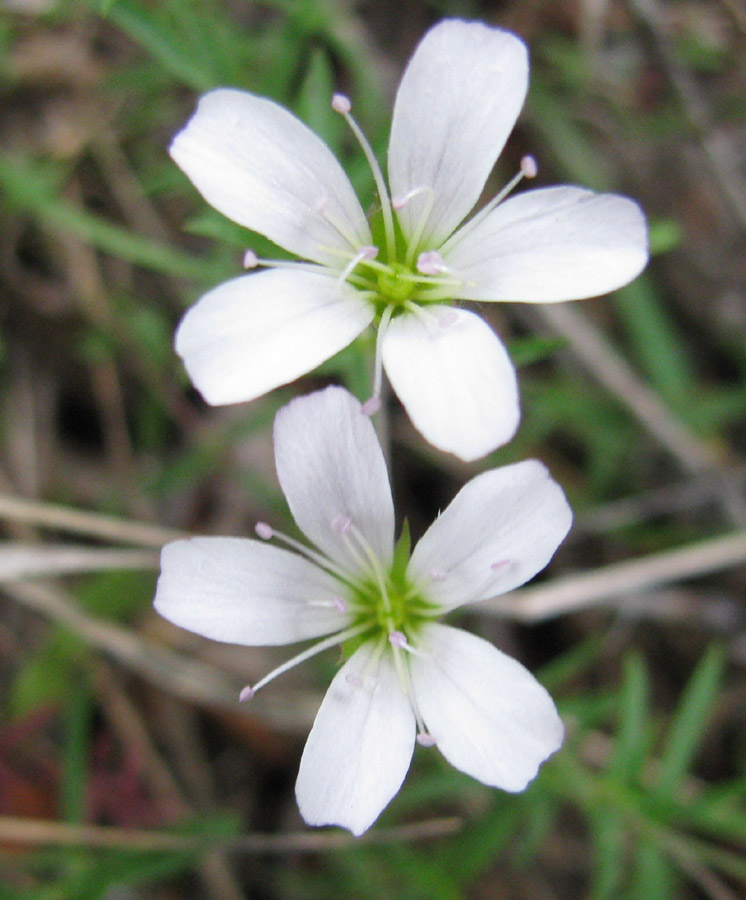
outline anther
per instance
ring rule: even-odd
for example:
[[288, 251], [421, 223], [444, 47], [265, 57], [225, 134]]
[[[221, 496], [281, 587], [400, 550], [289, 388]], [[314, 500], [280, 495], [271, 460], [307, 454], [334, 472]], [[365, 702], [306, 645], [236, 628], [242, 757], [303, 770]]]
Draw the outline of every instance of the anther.
[[255, 692], [253, 688], [249, 684], [240, 691], [239, 698], [239, 702], [245, 702], [249, 700], [253, 697]]
[[379, 397], [373, 396], [361, 404], [361, 413], [366, 416], [371, 416], [379, 411], [381, 407], [381, 402]]
[[257, 536], [264, 540], [270, 540], [274, 534], [273, 530], [270, 525], [264, 522], [256, 522], [255, 528], [255, 532]]
[[424, 731], [420, 731], [416, 737], [417, 743], [424, 747], [431, 747], [436, 744], [436, 740], [432, 735]]
[[510, 560], [504, 559], [491, 564], [490, 569], [494, 572], [499, 572], [504, 570], [512, 565], [512, 561]]
[[259, 260], [255, 252], [251, 249], [247, 249], [244, 254], [243, 259], [243, 268], [249, 270], [257, 267], [259, 263]]
[[344, 115], [348, 114], [351, 110], [351, 101], [346, 95], [339, 93], [335, 93], [332, 98], [331, 105], [334, 111]]
[[434, 581], [443, 582], [446, 578], [446, 572], [440, 569], [435, 568], [429, 571], [430, 578]]
[[388, 640], [392, 646], [400, 649], [404, 649], [409, 647], [407, 639], [405, 635], [400, 631], [396, 630], [389, 633]]
[[336, 596], [332, 598], [332, 603], [339, 613], [343, 614], [348, 611], [348, 605], [344, 598], [340, 596]]
[[331, 523], [331, 526], [334, 531], [342, 535], [348, 533], [352, 525], [352, 518], [341, 513], [335, 516]]
[[451, 309], [438, 316], [438, 323], [441, 328], [447, 328], [456, 323], [458, 319], [458, 314], [455, 310]]
[[537, 176], [538, 170], [538, 166], [534, 157], [530, 155], [525, 155], [520, 162], [520, 168], [524, 177], [531, 179]]
[[432, 195], [433, 191], [431, 187], [427, 186], [421, 186], [410, 190], [410, 191], [403, 195], [398, 195], [392, 198], [392, 205], [394, 209], [398, 211], [402, 209], [415, 197], [423, 193], [427, 192]]
[[416, 267], [418, 271], [422, 274], [434, 276], [449, 270], [439, 252], [431, 249], [420, 254], [417, 260]]
[[363, 682], [360, 677], [352, 673], [348, 673], [345, 677], [345, 681], [351, 686], [359, 688], [363, 686]]

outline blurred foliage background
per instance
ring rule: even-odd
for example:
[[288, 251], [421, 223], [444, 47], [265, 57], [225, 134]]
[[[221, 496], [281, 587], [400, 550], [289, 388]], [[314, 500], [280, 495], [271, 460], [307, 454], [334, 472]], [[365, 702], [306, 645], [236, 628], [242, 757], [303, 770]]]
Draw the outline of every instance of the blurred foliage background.
[[[746, 886], [746, 638], [743, 561], [746, 557], [746, 8], [741, 0], [410, 0], [265, 0], [5, 0], [0, 7], [0, 686], [0, 898], [36, 900], [410, 898], [649, 900], [737, 900]], [[159, 546], [178, 532], [249, 535], [257, 518], [292, 528], [274, 476], [270, 426], [275, 411], [294, 394], [337, 379], [365, 398], [369, 380], [364, 344], [341, 354], [312, 377], [248, 405], [208, 409], [193, 391], [171, 346], [182, 311], [207, 288], [239, 272], [244, 249], [266, 245], [208, 208], [165, 152], [203, 90], [232, 84], [279, 100], [320, 133], [342, 159], [366, 203], [374, 196], [363, 156], [328, 103], [333, 90], [346, 91], [380, 158], [384, 158], [392, 97], [403, 65], [426, 27], [448, 14], [514, 29], [530, 46], [533, 76], [527, 106], [486, 191], [492, 195], [529, 151], [540, 162], [537, 184], [574, 183], [635, 196], [650, 217], [653, 258], [643, 277], [611, 297], [546, 308], [499, 304], [481, 310], [507, 342], [520, 371], [524, 416], [517, 440], [478, 465], [465, 465], [427, 448], [392, 402], [391, 462], [397, 505], [417, 536], [464, 482], [482, 468], [534, 455], [547, 463], [577, 510], [574, 530], [536, 586], [462, 614], [472, 628], [524, 662], [552, 691], [567, 723], [567, 742], [523, 795], [510, 796], [475, 783], [420, 748], [404, 788], [365, 839], [302, 828], [292, 789], [303, 740], [335, 663], [332, 654], [291, 673], [240, 709], [236, 692], [276, 663], [275, 651], [213, 644], [168, 626], [151, 609]]]

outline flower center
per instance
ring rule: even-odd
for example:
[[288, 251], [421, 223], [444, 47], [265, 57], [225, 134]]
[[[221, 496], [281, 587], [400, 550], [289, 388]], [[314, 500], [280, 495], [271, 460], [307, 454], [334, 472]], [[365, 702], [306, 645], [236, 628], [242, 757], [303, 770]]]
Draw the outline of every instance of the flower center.
[[387, 270], [379, 273], [377, 280], [378, 290], [386, 302], [395, 305], [401, 305], [414, 294], [416, 286], [409, 269], [400, 263], [393, 263]]
[[420, 626], [427, 621], [432, 621], [436, 608], [423, 597], [416, 588], [403, 578], [398, 579], [393, 572], [387, 575], [383, 584], [373, 581], [368, 581], [352, 587], [352, 596], [347, 601], [347, 606], [353, 618], [353, 625], [366, 626], [366, 631], [362, 634], [363, 639], [370, 639], [371, 633], [377, 631], [387, 640], [393, 632], [399, 632], [410, 638], [417, 634]]
[[[313, 645], [277, 667], [253, 686], [247, 685], [241, 692], [239, 700], [249, 700], [256, 691], [290, 668], [333, 646], [341, 646], [348, 660], [363, 643], [373, 643], [377, 657], [383, 652], [390, 652], [404, 693], [409, 699], [417, 724], [417, 741], [426, 746], [433, 746], [434, 740], [427, 730], [417, 704], [406, 659], [407, 654], [424, 655], [417, 645], [421, 627], [439, 617], [442, 611], [439, 606], [427, 600], [422, 587], [415, 584], [406, 576], [410, 554], [410, 537], [406, 522], [395, 548], [391, 564], [385, 566], [361, 531], [347, 514], [340, 512], [330, 523], [332, 528], [342, 539], [356, 565], [351, 569], [334, 562], [319, 552], [272, 528], [264, 522], [257, 523], [256, 534], [263, 540], [278, 539], [324, 569], [338, 580], [340, 593], [330, 598], [308, 599], [309, 606], [334, 608], [339, 615], [341, 629]], [[346, 679], [352, 686], [362, 689], [371, 689], [365, 667], [358, 673], [348, 673]], [[443, 580], [445, 573], [433, 572], [430, 580]]]

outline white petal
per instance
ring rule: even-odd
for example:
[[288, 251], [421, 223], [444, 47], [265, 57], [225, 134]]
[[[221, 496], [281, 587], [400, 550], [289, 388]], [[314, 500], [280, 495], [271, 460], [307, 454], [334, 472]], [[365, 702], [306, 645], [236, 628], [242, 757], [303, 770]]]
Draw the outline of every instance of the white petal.
[[396, 98], [389, 148], [389, 178], [393, 197], [405, 197], [411, 190], [426, 189], [410, 200], [398, 214], [405, 236], [410, 237], [425, 214], [427, 219], [419, 246], [436, 249], [476, 203], [487, 178], [512, 129], [524, 101], [528, 80], [528, 60], [525, 46], [515, 35], [477, 23], [449, 19], [432, 28], [420, 43], [403, 76]]
[[335, 600], [342, 592], [341, 586], [333, 577], [297, 554], [253, 540], [227, 537], [204, 537], [178, 541], [164, 546], [161, 556], [161, 572], [156, 589], [155, 608], [164, 618], [181, 627], [217, 641], [253, 646], [287, 644], [335, 632], [349, 625], [349, 615], [336, 611]]
[[430, 443], [467, 461], [479, 458], [508, 441], [516, 430], [520, 415], [515, 371], [505, 349], [492, 330], [477, 316], [469, 312], [431, 305], [421, 316], [408, 313], [393, 319], [383, 339], [382, 358], [389, 380], [415, 426]]
[[359, 648], [334, 678], [319, 710], [302, 756], [296, 787], [297, 804], [304, 819], [309, 825], [341, 825], [357, 836], [369, 828], [400, 788], [410, 764], [414, 746], [416, 723], [410, 704], [401, 687], [389, 653], [370, 643]]
[[418, 646], [430, 655], [410, 657], [410, 668], [415, 695], [426, 726], [445, 758], [458, 769], [488, 785], [513, 792], [522, 791], [536, 775], [540, 764], [562, 745], [563, 726], [552, 700], [545, 688], [519, 663], [501, 652], [489, 643], [462, 630], [441, 625], [431, 625], [424, 631]]
[[[277, 413], [274, 428], [275, 455], [278, 477], [296, 523], [311, 541], [332, 559], [351, 572], [370, 571], [361, 561], [366, 556], [354, 532], [358, 532], [385, 569], [392, 559], [394, 532], [394, 509], [385, 461], [371, 420], [362, 413], [359, 401], [341, 387], [332, 387], [292, 401]], [[351, 519], [351, 529], [345, 534], [340, 534], [341, 518]]]
[[598, 194], [576, 187], [556, 187], [528, 191], [504, 201], [471, 230], [467, 223], [440, 252], [465, 281], [465, 289], [458, 288], [462, 299], [552, 302], [579, 299], [607, 293], [629, 282], [639, 274], [647, 262], [647, 230], [644, 216], [637, 204], [626, 198], [610, 194]]
[[295, 270], [273, 269], [238, 277], [211, 290], [186, 313], [176, 333], [175, 346], [193, 382], [208, 402], [217, 405], [251, 400], [304, 374], [346, 346], [372, 321], [374, 310], [354, 289], [330, 276]]
[[336, 266], [345, 263], [328, 248], [352, 251], [371, 242], [370, 232], [362, 209], [347, 176], [327, 146], [301, 122], [286, 110], [272, 101], [233, 89], [218, 89], [203, 96], [193, 117], [173, 141], [170, 150], [172, 156], [208, 202], [228, 217], [301, 257]]
[[416, 582], [430, 582], [426, 590], [427, 598], [442, 605], [444, 610], [506, 592], [525, 583], [545, 567], [569, 530], [572, 514], [563, 492], [539, 461], [530, 460], [483, 472], [467, 483], [441, 515], [436, 519], [414, 548], [407, 574]]

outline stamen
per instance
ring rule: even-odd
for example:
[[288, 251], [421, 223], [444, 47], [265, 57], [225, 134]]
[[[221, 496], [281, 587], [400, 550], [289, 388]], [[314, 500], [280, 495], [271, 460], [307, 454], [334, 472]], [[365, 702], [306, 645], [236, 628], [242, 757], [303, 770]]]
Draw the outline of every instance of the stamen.
[[346, 641], [361, 634], [372, 627], [368, 622], [344, 630], [328, 637], [303, 651], [285, 662], [266, 675], [251, 688], [247, 686], [242, 692], [240, 696], [246, 694], [246, 700], [254, 695], [258, 690], [277, 677], [290, 669], [323, 651]]
[[442, 273], [451, 271], [446, 265], [440, 252], [433, 250], [423, 252], [419, 256], [416, 265], [417, 270], [422, 274], [434, 276]]
[[378, 680], [369, 674], [373, 668], [377, 666], [380, 660], [385, 644], [383, 641], [378, 641], [363, 668], [361, 673], [357, 674], [350, 672], [345, 675], [345, 681], [352, 686], [358, 688], [368, 687], [374, 693], [378, 686]]
[[389, 632], [388, 639], [390, 644], [394, 647], [405, 651], [417, 656], [424, 658], [428, 657], [429, 654], [417, 649], [409, 643], [406, 636], [403, 632], [396, 630]]
[[365, 415], [372, 415], [380, 409], [381, 405], [382, 377], [383, 377], [382, 346], [383, 340], [394, 311], [393, 305], [389, 305], [384, 311], [381, 318], [377, 332], [374, 362], [374, 376], [372, 396], [362, 404], [361, 411]]
[[379, 249], [373, 245], [368, 245], [361, 248], [353, 257], [345, 267], [338, 277], [337, 282], [338, 286], [344, 283], [360, 262], [364, 260], [372, 260], [378, 255]]
[[407, 310], [417, 316], [423, 323], [427, 331], [432, 334], [436, 328], [446, 328], [455, 322], [459, 314], [452, 310], [449, 310], [442, 314], [423, 307], [416, 303], [407, 300], [404, 305]]
[[249, 684], [240, 691], [239, 696], [239, 702], [245, 702], [249, 700], [253, 697], [255, 692], [253, 688]]
[[532, 179], [538, 174], [538, 166], [534, 157], [530, 155], [525, 155], [520, 162], [520, 168], [525, 178]]
[[275, 538], [285, 544], [323, 569], [338, 577], [343, 582], [350, 583], [351, 579], [350, 573], [346, 571], [325, 556], [291, 537], [275, 529], [263, 522], [258, 522], [255, 527], [256, 534], [264, 540]]
[[427, 195], [424, 206], [416, 225], [409, 239], [405, 260], [405, 264], [410, 267], [411, 266], [425, 227], [431, 213], [434, 202], [434, 192], [432, 188], [428, 186], [423, 186], [409, 192], [405, 197], [402, 206], [409, 202], [414, 197], [422, 193], [426, 193]]
[[258, 267], [281, 269], [289, 269], [328, 274], [329, 267], [314, 263], [296, 260], [272, 260], [259, 257], [251, 248], [245, 251], [242, 262], [245, 269], [252, 270]]
[[538, 167], [534, 157], [527, 155], [521, 159], [519, 171], [498, 193], [493, 199], [449, 238], [440, 248], [441, 252], [445, 254], [460, 242], [466, 236], [472, 232], [475, 227], [509, 195], [524, 177], [531, 179], [538, 173]]
[[433, 195], [433, 189], [428, 186], [420, 186], [412, 189], [404, 195], [398, 195], [392, 198], [392, 207], [398, 211], [404, 208], [414, 197], [427, 192], [431, 195]]
[[[380, 597], [383, 603], [383, 608], [387, 616], [391, 616], [391, 603], [386, 582], [386, 578], [378, 558], [366, 539], [351, 519], [350, 527], [343, 535], [348, 549], [358, 562], [372, 574], [378, 588]], [[392, 621], [389, 626], [391, 630], [395, 630]]]
[[361, 405], [361, 413], [366, 416], [370, 417], [379, 411], [381, 407], [381, 401], [379, 397], [372, 396]]
[[[313, 211], [321, 215], [351, 247], [355, 248], [359, 245], [360, 239], [356, 236], [334, 216], [328, 210], [328, 205], [329, 201], [327, 196], [322, 196], [312, 207]], [[328, 250], [328, 248], [319, 246], [319, 250]]]
[[[427, 743], [429, 736], [422, 717], [413, 687], [409, 667], [399, 651], [401, 649], [421, 655], [409, 645], [405, 636], [401, 632], [393, 631], [389, 634], [389, 641], [394, 648], [393, 658], [398, 677], [403, 691], [409, 700], [417, 725], [417, 741], [427, 746], [432, 745]], [[420, 736], [423, 736], [421, 741]]]
[[355, 120], [350, 114], [351, 102], [345, 95], [335, 94], [332, 99], [332, 108], [343, 116], [360, 144], [371, 169], [379, 196], [383, 218], [386, 241], [387, 258], [390, 262], [394, 260], [396, 247], [393, 214], [387, 188], [383, 174], [371, 146]]
[[331, 523], [332, 529], [339, 534], [342, 535], [346, 534], [350, 529], [352, 525], [352, 518], [341, 513], [335, 516]]
[[[438, 286], [447, 286], [451, 288], [460, 286], [463, 282], [459, 277], [439, 277], [412, 272], [405, 272], [397, 273], [397, 279], [403, 281], [407, 281], [421, 287], [428, 288], [433, 285]], [[417, 300], [424, 298], [428, 299], [435, 293], [428, 290], [420, 290], [417, 294]], [[443, 293], [443, 297], [453, 298], [453, 290]], [[448, 269], [449, 272], [455, 273], [454, 269]]]
[[347, 96], [340, 93], [335, 93], [332, 97], [331, 105], [333, 110], [343, 115], [347, 115], [351, 110], [351, 101]]
[[419, 731], [416, 737], [417, 743], [424, 747], [431, 747], [436, 744], [436, 740], [432, 735], [425, 731]]
[[324, 246], [320, 248], [323, 252], [340, 257], [340, 258], [349, 262], [352, 258], [357, 258], [358, 263], [382, 273], [389, 275], [391, 271], [389, 266], [375, 259], [380, 249], [371, 245], [367, 245], [360, 249], [371, 251], [375, 249], [376, 253], [364, 256], [360, 258], [357, 252], [353, 254], [351, 251], [336, 247], [330, 247]]
[[[460, 607], [472, 603], [480, 601], [490, 594], [484, 594], [495, 579], [495, 576], [508, 570], [515, 564], [513, 560], [506, 559], [490, 564], [485, 575], [469, 593], [466, 597], [461, 597], [456, 605]], [[437, 612], [423, 611], [423, 616], [427, 616], [440, 617], [454, 607], [444, 605], [439, 607]], [[426, 592], [427, 586], [423, 585], [422, 590]], [[432, 578], [432, 570], [430, 574]]]
[[331, 600], [321, 599], [315, 599], [308, 601], [306, 605], [317, 608], [334, 608], [341, 614], [345, 614], [348, 610], [348, 605], [345, 599], [340, 596], [334, 596]]

